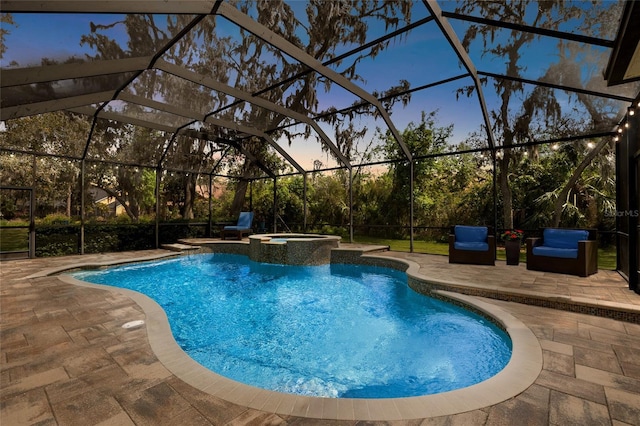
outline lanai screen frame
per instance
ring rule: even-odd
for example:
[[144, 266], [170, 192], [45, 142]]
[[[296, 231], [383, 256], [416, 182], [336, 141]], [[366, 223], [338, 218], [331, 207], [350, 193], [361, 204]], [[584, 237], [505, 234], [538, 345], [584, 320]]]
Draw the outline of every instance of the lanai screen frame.
[[[62, 1], [4, 0], [2, 6], [3, 12], [26, 13], [152, 13], [193, 15], [193, 19], [179, 32], [152, 56], [69, 65], [58, 65], [19, 69], [2, 69], [1, 88], [47, 81], [107, 74], [129, 72], [133, 75], [114, 90], [108, 90], [67, 98], [13, 105], [0, 110], [0, 121], [51, 111], [64, 110], [93, 116], [92, 129], [87, 138], [85, 149], [82, 157], [58, 155], [53, 156], [81, 161], [83, 170], [94, 127], [99, 117], [172, 133], [170, 144], [178, 135], [186, 135], [232, 145], [240, 150], [244, 139], [255, 136], [275, 148], [306, 181], [307, 173], [329, 171], [336, 168], [306, 170], [271, 139], [269, 133], [281, 129], [259, 129], [240, 123], [219, 119], [210, 114], [201, 116], [172, 105], [125, 94], [123, 90], [139, 75], [147, 70], [157, 69], [225, 93], [241, 101], [250, 102], [312, 127], [326, 146], [339, 159], [340, 167], [349, 170], [350, 180], [353, 167], [373, 165], [377, 163], [354, 164], [342, 155], [330, 138], [317, 124], [318, 116], [307, 116], [258, 97], [259, 93], [247, 93], [208, 78], [200, 76], [165, 61], [161, 56], [202, 20], [211, 15], [222, 16], [307, 66], [310, 72], [317, 72], [362, 100], [362, 104], [375, 108], [390, 130], [410, 166], [410, 250], [413, 251], [413, 168], [414, 162], [425, 157], [414, 157], [404, 143], [393, 121], [383, 106], [384, 97], [376, 97], [328, 67], [339, 58], [354, 54], [389, 38], [431, 22], [435, 22], [467, 72], [394, 94], [397, 96], [441, 85], [462, 78], [471, 78], [477, 93], [487, 139], [487, 147], [464, 151], [458, 151], [434, 156], [458, 155], [467, 152], [490, 152], [493, 164], [495, 220], [497, 224], [496, 154], [502, 150], [600, 137], [615, 137], [618, 129], [558, 139], [521, 143], [505, 147], [497, 146], [480, 79], [486, 77], [515, 80], [519, 82], [628, 102], [632, 106], [638, 103], [640, 93], [634, 96], [622, 96], [558, 84], [520, 78], [478, 70], [451, 25], [451, 21], [459, 20], [529, 32], [559, 39], [614, 48], [615, 41], [491, 20], [442, 10], [436, 0], [425, 0], [423, 4], [430, 16], [393, 31], [331, 60], [322, 63], [227, 3], [219, 0], [193, 1], [170, 0], [162, 2], [140, 0], [103, 2], [99, 1]], [[108, 102], [116, 99], [134, 102], [144, 106], [179, 114], [193, 120], [177, 127], [121, 116], [103, 110]], [[189, 128], [196, 121], [208, 122], [230, 130], [234, 137], [228, 140]], [[278, 175], [254, 159], [265, 175], [254, 179], [274, 179], [274, 203], [277, 178], [291, 173]], [[350, 240], [353, 241], [352, 191], [350, 187]], [[52, 155], [46, 153], [24, 152], [0, 146], [0, 150], [32, 155]], [[219, 176], [234, 179], [239, 177], [218, 174], [213, 171], [201, 174], [210, 178]], [[154, 168], [161, 173], [166, 150]], [[619, 124], [619, 128], [633, 121], [626, 116]], [[158, 243], [158, 230], [159, 215], [156, 215], [156, 246]], [[84, 105], [99, 103], [98, 109], [88, 109]], [[274, 205], [273, 227], [277, 227]], [[337, 111], [345, 113], [356, 106]], [[616, 179], [629, 179], [628, 175]], [[243, 152], [250, 159], [252, 154]], [[160, 200], [156, 193], [156, 204]]]

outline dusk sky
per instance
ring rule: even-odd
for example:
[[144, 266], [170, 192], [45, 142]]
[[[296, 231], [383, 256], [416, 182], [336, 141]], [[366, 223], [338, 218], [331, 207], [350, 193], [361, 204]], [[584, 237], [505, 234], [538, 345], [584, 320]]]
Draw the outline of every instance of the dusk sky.
[[[390, 46], [373, 59], [367, 58], [359, 62], [357, 72], [365, 80], [354, 82], [369, 92], [381, 92], [406, 79], [412, 89], [466, 73], [436, 23], [432, 21], [413, 30], [404, 36], [391, 40]], [[90, 23], [108, 25], [123, 20], [123, 15], [52, 14], [14, 14], [15, 27], [3, 24], [3, 28], [9, 31], [6, 40], [7, 49], [1, 62], [2, 67], [26, 67], [39, 65], [43, 58], [62, 61], [72, 56], [79, 57], [97, 54], [89, 46], [80, 44], [81, 35], [90, 33]], [[472, 132], [481, 130], [483, 119], [476, 94], [456, 98], [456, 89], [473, 84], [472, 78], [468, 77], [414, 93], [409, 106], [396, 105], [392, 112], [392, 119], [397, 129], [401, 131], [411, 122], [418, 122], [422, 112], [438, 111], [438, 124], [443, 126], [454, 124], [454, 133], [451, 143], [460, 143]], [[522, 50], [523, 54], [521, 76], [535, 80], [542, 76], [550, 64], [558, 60], [558, 40], [548, 37], [541, 37]], [[343, 109], [359, 99], [354, 95], [334, 84], [328, 94], [322, 86], [318, 90], [319, 111], [331, 106]], [[504, 73], [505, 59], [481, 55], [479, 40], [469, 54], [479, 71]], [[320, 156], [332, 163], [318, 148], [311, 150], [309, 142], [299, 141], [290, 148], [295, 158], [306, 167]], [[239, 39], [240, 33], [236, 25], [217, 16], [216, 25], [219, 36], [228, 36]], [[99, 32], [117, 41], [126, 48], [128, 37], [122, 24]], [[366, 126], [369, 130], [364, 144], [373, 137], [375, 127], [387, 128], [383, 120], [363, 119], [354, 121], [355, 126]], [[498, 102], [491, 79], [483, 90], [489, 109], [496, 108]], [[412, 22], [427, 17], [429, 13], [421, 2], [416, 2], [412, 14]], [[371, 23], [368, 41], [384, 35], [384, 28], [378, 23]], [[469, 23], [451, 20], [459, 38], [463, 37]], [[294, 1], [291, 6], [301, 17], [306, 3]], [[351, 62], [347, 60], [340, 66], [330, 66], [340, 73]], [[452, 2], [441, 2], [444, 10], [453, 10], [455, 6]], [[597, 69], [585, 69], [584, 81], [592, 73], [602, 71]], [[333, 138], [333, 129], [321, 123], [324, 131]], [[166, 25], [165, 16], [155, 16], [156, 23]], [[338, 49], [337, 55], [356, 46], [343, 46]], [[516, 105], [522, 98], [521, 94], [514, 100]], [[609, 53], [602, 47], [594, 50]], [[308, 25], [304, 17], [303, 24]]]

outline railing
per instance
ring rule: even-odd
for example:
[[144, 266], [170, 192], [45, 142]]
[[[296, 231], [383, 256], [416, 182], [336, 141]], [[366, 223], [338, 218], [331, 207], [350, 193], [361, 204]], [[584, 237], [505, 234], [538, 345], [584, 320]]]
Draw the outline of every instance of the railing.
[[[84, 233], [84, 253], [94, 253], [149, 249], [156, 248], [155, 223], [95, 224], [85, 224]], [[35, 256], [40, 257], [76, 254], [81, 253], [81, 228], [79, 224], [54, 224], [50, 225], [35, 225]], [[159, 244], [174, 243], [181, 239], [190, 238], [217, 237], [220, 231], [229, 222], [218, 222], [212, 223], [202, 222], [164, 222], [159, 224], [158, 235]], [[28, 256], [29, 246], [29, 226], [0, 227], [2, 242], [0, 253], [0, 258], [7, 259]], [[409, 240], [409, 226], [375, 225], [354, 225], [355, 241], [360, 237], [366, 237], [396, 240]], [[447, 243], [450, 227], [414, 226], [414, 241], [431, 241], [441, 243]], [[325, 223], [308, 224], [306, 232], [315, 232], [342, 236], [344, 242], [348, 242], [349, 230], [348, 226]], [[599, 231], [598, 236], [600, 248], [615, 246], [617, 234], [615, 231]], [[287, 223], [278, 215], [278, 219], [288, 232], [305, 232], [301, 223]], [[540, 229], [525, 231], [525, 237], [540, 236]], [[13, 243], [12, 248], [8, 248], [8, 240]], [[499, 228], [497, 235], [504, 231]], [[19, 248], [14, 241], [23, 241], [18, 243]]]

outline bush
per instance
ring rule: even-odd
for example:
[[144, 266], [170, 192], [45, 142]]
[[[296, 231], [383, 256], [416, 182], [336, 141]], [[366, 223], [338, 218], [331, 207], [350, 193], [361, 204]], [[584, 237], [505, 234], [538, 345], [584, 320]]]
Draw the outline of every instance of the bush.
[[155, 226], [151, 224], [108, 224], [104, 225], [94, 224], [85, 227], [85, 253], [91, 253], [114, 252], [120, 251], [139, 250], [155, 248]]
[[207, 224], [172, 223], [165, 223], [160, 228], [160, 234], [159, 236], [160, 244], [167, 244], [174, 243], [183, 238], [199, 238], [207, 236]]
[[65, 226], [41, 225], [36, 225], [36, 247], [35, 252], [37, 257], [41, 257], [58, 256], [76, 254], [79, 252], [80, 227], [72, 225]]
[[315, 230], [311, 230], [308, 232], [321, 234], [326, 235], [333, 235], [342, 237], [343, 239], [349, 237], [349, 229], [346, 227], [327, 225], [325, 224], [320, 227], [320, 229]]
[[[155, 248], [155, 226], [151, 224], [126, 224], [122, 225], [112, 224], [107, 225], [89, 224], [85, 226], [85, 253], [96, 253], [151, 249]], [[79, 253], [80, 243], [80, 227], [75, 225], [64, 226], [56, 225], [43, 226], [39, 224], [36, 228], [36, 257], [43, 257], [67, 255]]]
[[16, 214], [16, 209], [15, 202], [11, 198], [5, 197], [0, 197], [0, 216], [4, 219], [10, 220], [15, 218]]
[[85, 253], [98, 253], [119, 251], [119, 239], [117, 233], [111, 233], [105, 230], [96, 229], [97, 227], [92, 226], [85, 228]]
[[113, 220], [112, 218], [111, 223], [122, 224], [128, 224], [132, 223], [132, 221], [130, 217], [126, 214], [122, 214], [117, 216]]
[[73, 223], [73, 219], [63, 214], [56, 213], [52, 214], [48, 214], [43, 218], [36, 221], [38, 224], [47, 225], [69, 225]]

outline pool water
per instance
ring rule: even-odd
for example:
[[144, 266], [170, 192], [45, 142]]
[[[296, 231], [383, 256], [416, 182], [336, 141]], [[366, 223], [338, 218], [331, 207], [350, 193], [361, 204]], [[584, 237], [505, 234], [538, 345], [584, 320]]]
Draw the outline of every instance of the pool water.
[[240, 382], [270, 390], [312, 396], [350, 398], [384, 398], [429, 395], [469, 386], [489, 378], [504, 368], [511, 356], [511, 342], [507, 334], [485, 318], [448, 303], [419, 294], [408, 288], [406, 274], [389, 268], [353, 265], [294, 266], [256, 263], [244, 256], [225, 254], [198, 254], [168, 260], [127, 265], [108, 269], [76, 272], [74, 276], [81, 280], [136, 290], [152, 298], [165, 309], [176, 341], [190, 357], [216, 373]]

